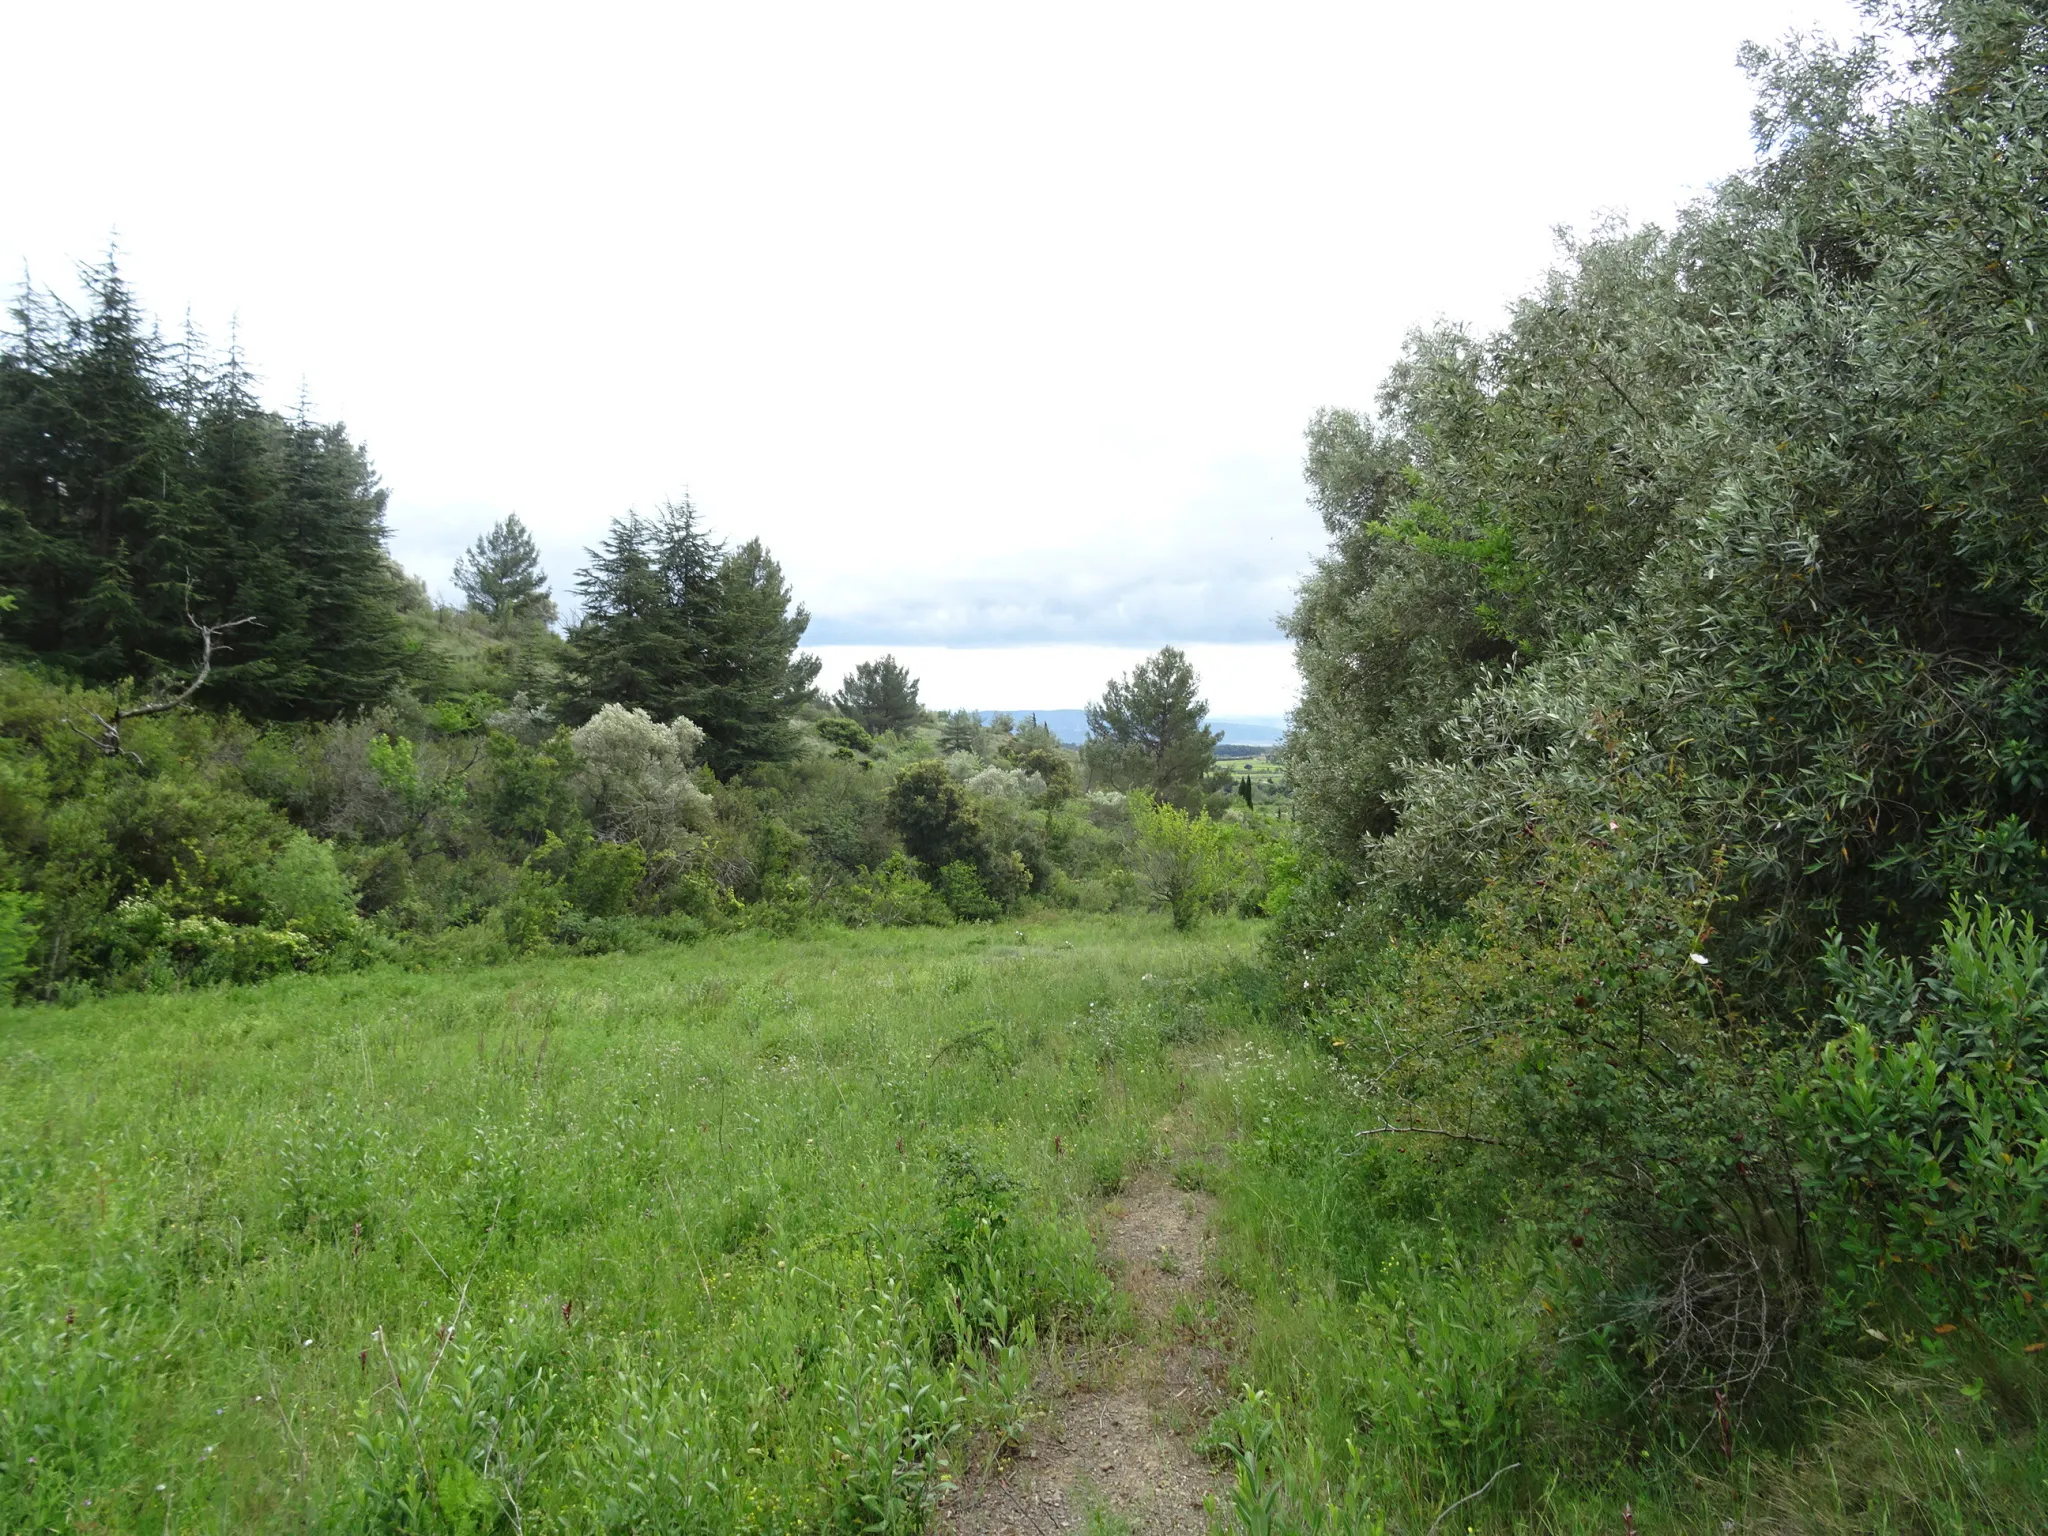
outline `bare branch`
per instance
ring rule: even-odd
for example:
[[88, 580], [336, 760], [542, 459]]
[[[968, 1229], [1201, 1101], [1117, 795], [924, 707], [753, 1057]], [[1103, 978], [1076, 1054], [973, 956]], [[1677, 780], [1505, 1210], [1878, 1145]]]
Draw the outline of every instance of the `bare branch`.
[[209, 678], [216, 652], [232, 649], [220, 639], [228, 632], [243, 625], [259, 622], [253, 617], [247, 616], [215, 624], [202, 624], [192, 616], [188, 605], [185, 618], [201, 639], [201, 653], [199, 663], [190, 681], [176, 694], [158, 698], [130, 707], [117, 707], [109, 718], [89, 709], [88, 713], [100, 729], [96, 735], [78, 728], [67, 716], [61, 721], [76, 734], [90, 742], [107, 757], [127, 756], [140, 766], [142, 758], [124, 746], [120, 732], [121, 721], [171, 712], [187, 705]]
[[1500, 1147], [1503, 1143], [1497, 1139], [1479, 1135], [1438, 1128], [1389, 1125], [1355, 1132], [1360, 1138], [1386, 1134], [1421, 1134]]

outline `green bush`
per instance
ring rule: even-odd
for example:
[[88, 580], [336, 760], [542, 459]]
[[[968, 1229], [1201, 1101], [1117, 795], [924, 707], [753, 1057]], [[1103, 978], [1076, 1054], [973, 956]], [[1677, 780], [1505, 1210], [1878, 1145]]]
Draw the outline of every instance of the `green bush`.
[[963, 921], [989, 921], [1003, 914], [1003, 905], [986, 890], [974, 865], [966, 860], [956, 860], [938, 870], [936, 888], [940, 899], [953, 916]]
[[566, 895], [571, 904], [593, 918], [612, 918], [622, 916], [632, 908], [648, 867], [646, 855], [637, 843], [592, 842], [576, 859], [568, 880]]
[[876, 870], [866, 871], [834, 891], [834, 902], [841, 919], [852, 926], [942, 926], [953, 922], [956, 914], [932, 887], [917, 875], [914, 864], [904, 855], [896, 852]]
[[1143, 860], [1144, 870], [1156, 896], [1167, 906], [1175, 929], [1190, 930], [1238, 872], [1229, 826], [1200, 812], [1192, 813], [1140, 791], [1129, 796], [1128, 808]]
[[356, 922], [356, 894], [329, 845], [302, 832], [294, 832], [252, 882], [265, 917], [278, 928], [289, 927], [319, 940], [332, 941], [350, 934]]
[[561, 880], [536, 861], [530, 861], [520, 874], [514, 892], [498, 909], [498, 918], [506, 944], [513, 954], [527, 954], [541, 950], [553, 942], [564, 915], [572, 909]]
[[861, 754], [871, 753], [874, 747], [873, 738], [859, 721], [841, 716], [830, 716], [816, 722], [814, 729], [822, 739], [838, 748]]
[[1925, 1324], [1948, 1323], [1963, 1315], [2009, 1335], [2038, 1340], [2045, 1335], [2037, 1294], [2048, 1252], [2048, 943], [2030, 916], [1980, 903], [1956, 905], [1924, 970], [1879, 948], [1874, 934], [1855, 952], [1838, 939], [1825, 957], [1836, 992], [1832, 1022], [1842, 1030], [1798, 1095], [1809, 1162], [1817, 1174], [1817, 1227], [1829, 1237], [1836, 1294], [1860, 1326], [1872, 1310], [1904, 1300]]
[[0, 890], [0, 998], [11, 999], [18, 984], [28, 969], [30, 956], [38, 937], [33, 918], [35, 903], [33, 898], [18, 891]]

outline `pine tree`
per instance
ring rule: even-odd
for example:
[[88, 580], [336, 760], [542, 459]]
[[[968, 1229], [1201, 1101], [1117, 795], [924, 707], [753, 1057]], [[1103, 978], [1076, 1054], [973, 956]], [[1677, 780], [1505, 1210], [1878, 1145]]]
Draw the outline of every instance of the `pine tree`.
[[1195, 798], [1222, 734], [1205, 727], [1208, 705], [1198, 697], [1199, 679], [1183, 652], [1167, 646], [1132, 670], [1127, 678], [1108, 681], [1102, 701], [1086, 706], [1090, 736], [1082, 755], [1094, 779], [1124, 790], [1145, 789], [1160, 798], [1184, 804]]
[[454, 581], [469, 607], [502, 629], [523, 624], [549, 624], [557, 615], [535, 542], [518, 516], [512, 513], [481, 536], [455, 564]]
[[907, 730], [921, 723], [925, 714], [918, 700], [919, 684], [891, 653], [879, 659], [861, 662], [843, 679], [841, 689], [833, 699], [836, 708], [861, 723], [871, 733]]

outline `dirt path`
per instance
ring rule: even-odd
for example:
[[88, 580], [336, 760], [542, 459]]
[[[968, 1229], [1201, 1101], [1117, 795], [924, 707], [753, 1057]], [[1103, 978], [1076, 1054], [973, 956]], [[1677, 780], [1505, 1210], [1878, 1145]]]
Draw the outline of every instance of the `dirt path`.
[[936, 1529], [957, 1536], [1036, 1536], [1089, 1529], [1154, 1536], [1206, 1536], [1211, 1524], [1206, 1503], [1221, 1505], [1224, 1482], [1217, 1469], [1194, 1454], [1193, 1438], [1221, 1406], [1222, 1360], [1178, 1305], [1199, 1292], [1210, 1247], [1211, 1196], [1179, 1190], [1154, 1170], [1105, 1206], [1098, 1225], [1103, 1246], [1117, 1267], [1119, 1285], [1131, 1296], [1138, 1322], [1137, 1336], [1106, 1358], [1070, 1363], [1071, 1379], [1053, 1395], [1049, 1413], [1018, 1450], [985, 1476], [970, 1477], [941, 1505]]

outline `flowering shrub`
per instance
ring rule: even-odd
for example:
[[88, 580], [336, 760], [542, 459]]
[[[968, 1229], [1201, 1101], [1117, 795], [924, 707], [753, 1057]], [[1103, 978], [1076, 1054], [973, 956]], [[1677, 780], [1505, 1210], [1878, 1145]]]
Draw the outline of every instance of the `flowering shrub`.
[[647, 850], [673, 848], [687, 833], [705, 828], [711, 817], [710, 799], [695, 782], [692, 763], [704, 740], [704, 732], [683, 716], [665, 726], [654, 722], [644, 711], [607, 703], [591, 721], [573, 732], [572, 742], [580, 766], [577, 781], [594, 825], [611, 841], [637, 841]]

